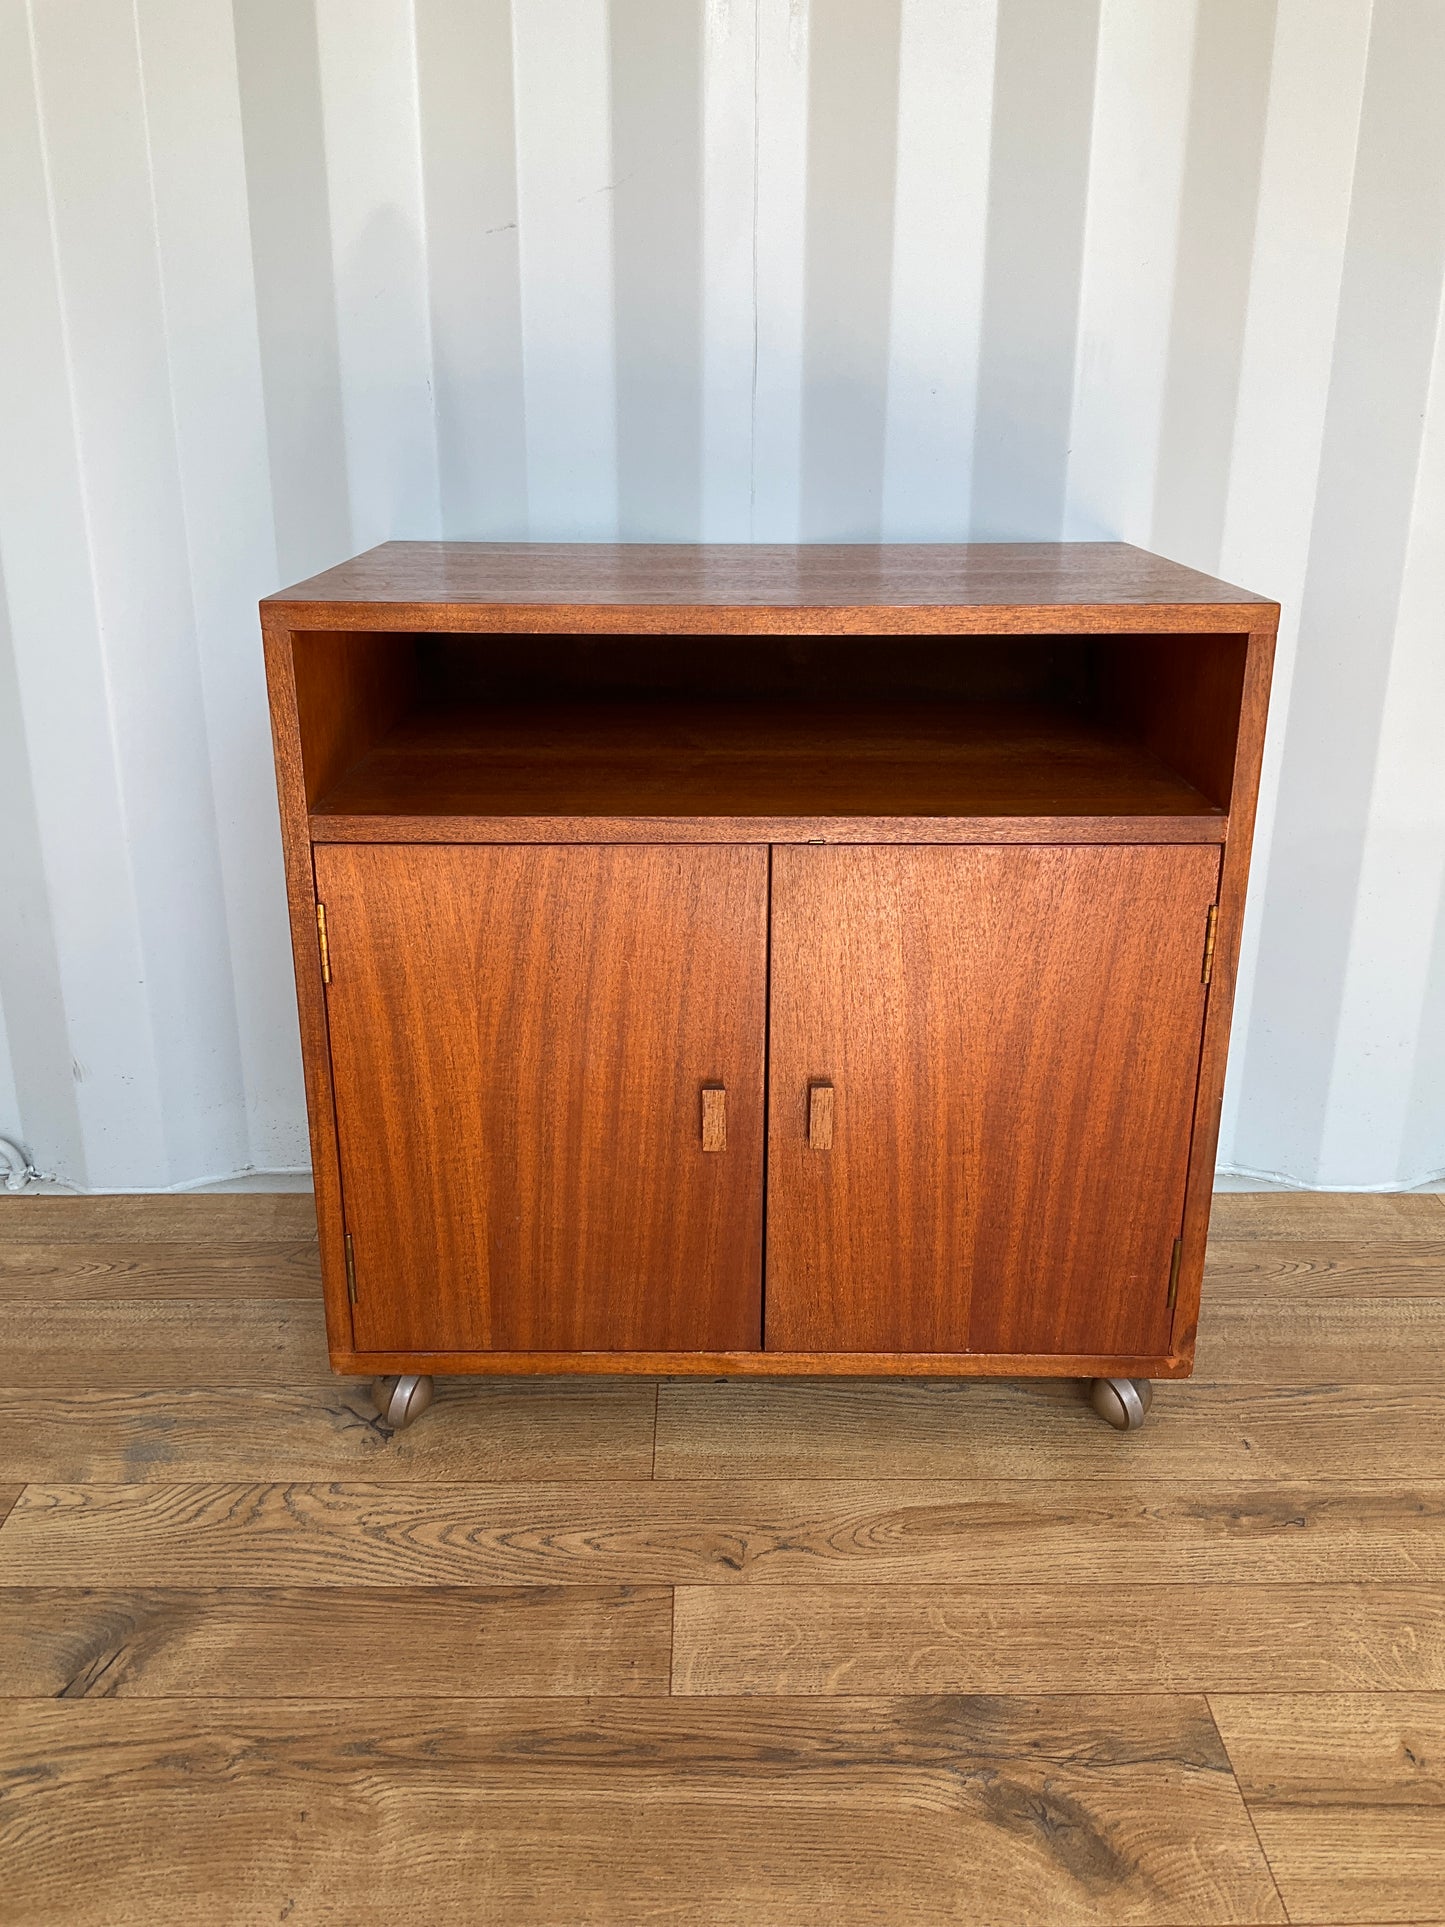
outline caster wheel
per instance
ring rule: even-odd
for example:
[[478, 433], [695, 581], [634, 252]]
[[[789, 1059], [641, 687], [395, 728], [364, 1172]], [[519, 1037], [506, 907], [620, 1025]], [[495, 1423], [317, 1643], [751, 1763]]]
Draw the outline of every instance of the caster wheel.
[[1090, 1388], [1090, 1402], [1096, 1412], [1111, 1426], [1119, 1430], [1132, 1430], [1140, 1428], [1152, 1403], [1153, 1389], [1150, 1379], [1098, 1378], [1092, 1381]]
[[372, 1397], [379, 1415], [395, 1430], [405, 1429], [418, 1419], [431, 1403], [433, 1394], [433, 1378], [428, 1375], [381, 1376], [373, 1381]]

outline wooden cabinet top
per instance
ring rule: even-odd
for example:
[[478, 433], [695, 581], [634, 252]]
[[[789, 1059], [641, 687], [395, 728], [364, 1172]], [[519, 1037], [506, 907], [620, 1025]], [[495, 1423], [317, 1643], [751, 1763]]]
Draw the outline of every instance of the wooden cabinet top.
[[294, 627], [421, 629], [868, 633], [937, 631], [975, 634], [1272, 627], [1276, 604], [1125, 543], [804, 545], [568, 544], [564, 543], [389, 542], [273, 596], [263, 604], [273, 619]]

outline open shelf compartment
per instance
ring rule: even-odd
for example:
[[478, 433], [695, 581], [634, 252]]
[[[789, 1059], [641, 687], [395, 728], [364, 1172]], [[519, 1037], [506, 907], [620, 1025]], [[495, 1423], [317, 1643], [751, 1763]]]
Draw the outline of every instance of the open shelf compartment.
[[650, 835], [785, 840], [891, 825], [889, 835], [946, 838], [1033, 834], [1035, 825], [1093, 840], [1221, 841], [1228, 820], [1246, 641], [1242, 635], [959, 637], [637, 637], [390, 634], [312, 630], [291, 637], [302, 754], [313, 836], [318, 840], [481, 840]]

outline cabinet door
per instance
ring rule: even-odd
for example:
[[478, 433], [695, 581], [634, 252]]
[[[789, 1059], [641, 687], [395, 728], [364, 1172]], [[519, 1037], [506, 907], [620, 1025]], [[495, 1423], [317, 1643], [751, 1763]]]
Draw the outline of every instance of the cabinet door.
[[1216, 848], [1184, 846], [778, 848], [773, 871], [766, 1346], [776, 1350], [1148, 1354], [1168, 1349], [1170, 1261], [1181, 1220], [1204, 1006], [1201, 963], [1220, 862]]
[[358, 1350], [597, 1350], [749, 1348], [760, 1344], [767, 858], [760, 848], [330, 846], [315, 850], [318, 895], [325, 904], [331, 973], [328, 1013], [346, 1223], [352, 1239]]

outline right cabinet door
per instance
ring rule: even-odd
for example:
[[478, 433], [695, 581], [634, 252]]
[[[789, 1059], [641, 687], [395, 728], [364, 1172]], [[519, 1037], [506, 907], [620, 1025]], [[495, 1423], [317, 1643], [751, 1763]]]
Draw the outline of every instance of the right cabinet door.
[[1221, 860], [1217, 846], [777, 847], [773, 860], [765, 1347], [778, 1351], [1158, 1354], [1167, 1351], [1172, 1315], [1167, 1299], [1174, 1242], [1180, 1232], [1205, 1000], [1201, 961]]

